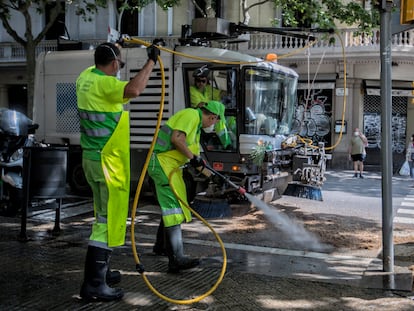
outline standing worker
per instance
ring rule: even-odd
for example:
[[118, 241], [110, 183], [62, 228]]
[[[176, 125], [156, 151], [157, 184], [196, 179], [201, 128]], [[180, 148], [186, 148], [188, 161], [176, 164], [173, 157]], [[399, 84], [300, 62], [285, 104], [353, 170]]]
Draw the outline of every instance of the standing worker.
[[95, 220], [89, 240], [85, 263], [84, 279], [80, 292], [81, 297], [89, 300], [93, 299], [107, 301], [121, 299], [124, 293], [122, 289], [108, 286], [120, 282], [121, 276], [119, 271], [110, 271], [109, 266], [110, 256], [113, 248], [125, 244], [126, 223], [129, 206], [130, 174], [129, 114], [123, 107], [130, 99], [139, 96], [145, 88], [160, 53], [159, 49], [153, 45], [147, 48], [148, 60], [144, 66], [136, 76], [129, 81], [120, 81], [117, 77], [121, 69], [125, 64], [121, 59], [121, 53], [117, 45], [110, 43], [103, 43], [96, 48], [94, 55], [95, 65], [84, 70], [79, 76], [76, 82], [77, 101], [80, 118], [81, 133], [82, 163], [86, 178], [92, 190], [93, 196]]
[[358, 129], [360, 128], [355, 128], [353, 133], [353, 137], [351, 139], [349, 147], [349, 158], [353, 161], [354, 173], [354, 177], [357, 178], [359, 173], [359, 178], [364, 178], [363, 175], [364, 164], [363, 163], [365, 159], [365, 153], [366, 155], [365, 148], [368, 143], [368, 141], [364, 134]]
[[[205, 164], [200, 155], [200, 134], [202, 128], [208, 129], [215, 124], [219, 118], [224, 118], [224, 105], [217, 101], [210, 101], [198, 109], [189, 108], [183, 109], [175, 114], [160, 128], [148, 171], [149, 176], [153, 179], [155, 185], [157, 198], [161, 209], [161, 220], [154, 249], [165, 249], [169, 259], [168, 272], [173, 273], [192, 268], [199, 264], [199, 258], [190, 258], [184, 255], [181, 226], [182, 221], [190, 222], [192, 218], [188, 207], [186, 188], [181, 167], [188, 162], [195, 168], [200, 168]], [[176, 197], [175, 192], [179, 198]]]

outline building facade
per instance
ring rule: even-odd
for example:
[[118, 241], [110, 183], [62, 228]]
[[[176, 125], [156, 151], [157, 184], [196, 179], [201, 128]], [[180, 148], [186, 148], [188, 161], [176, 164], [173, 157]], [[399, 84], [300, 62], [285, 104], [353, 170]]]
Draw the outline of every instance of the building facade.
[[[318, 142], [323, 141], [328, 150], [333, 156], [329, 165], [334, 168], [348, 169], [352, 167], [348, 159], [348, 144], [354, 128], [359, 127], [369, 139], [367, 150], [367, 168], [378, 169], [380, 164], [381, 134], [380, 60], [380, 32], [375, 30], [370, 37], [357, 34], [356, 29], [343, 28], [338, 33], [327, 38], [322, 35], [314, 42], [296, 38], [266, 33], [250, 33], [245, 36], [248, 40], [240, 42], [214, 42], [215, 45], [263, 58], [268, 53], [277, 53], [279, 63], [292, 68], [299, 73], [300, 77], [295, 125], [299, 134]], [[108, 28], [121, 29], [122, 33], [139, 37], [150, 42], [154, 38], [163, 37], [171, 48], [178, 43], [182, 33], [182, 25], [191, 25], [193, 18], [201, 16], [191, 0], [183, 0], [181, 6], [164, 11], [154, 3], [147, 6], [139, 13], [123, 15], [122, 22], [118, 23], [117, 11], [114, 2], [105, 9], [100, 9], [92, 22], [86, 22], [75, 14], [75, 6], [68, 5], [60, 24], [66, 26], [38, 46], [37, 52], [58, 49], [59, 45], [69, 42], [81, 42], [83, 48], [91, 48], [108, 39]], [[405, 149], [409, 138], [414, 131], [414, 100], [413, 96], [414, 48], [414, 32], [410, 30], [392, 35], [392, 132], [394, 168], [398, 169], [405, 156]], [[24, 49], [12, 40], [5, 30], [0, 25], [0, 107], [9, 107], [25, 113], [25, 94], [26, 74]], [[272, 21], [280, 19], [280, 11], [269, 3], [253, 8], [249, 13], [249, 26], [270, 27]], [[219, 2], [217, 16], [236, 23], [244, 19], [239, 0]], [[41, 30], [48, 16], [38, 16], [33, 22], [35, 32]], [[22, 34], [24, 30], [20, 17], [12, 17], [17, 32]], [[343, 121], [345, 126], [342, 133], [339, 132]]]

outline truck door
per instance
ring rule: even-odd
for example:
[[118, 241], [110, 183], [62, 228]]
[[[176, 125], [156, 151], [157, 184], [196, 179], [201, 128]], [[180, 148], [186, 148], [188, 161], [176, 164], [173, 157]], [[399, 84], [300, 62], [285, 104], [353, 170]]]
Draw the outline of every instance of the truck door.
[[221, 120], [214, 126], [214, 130], [210, 133], [202, 131], [201, 142], [204, 150], [208, 158], [215, 157], [211, 152], [216, 152], [233, 153], [237, 151], [237, 125], [236, 120], [238, 108], [237, 105], [237, 73], [236, 68], [229, 66], [215, 66], [203, 64], [192, 64], [183, 67], [184, 87], [186, 106], [195, 108], [200, 107], [210, 100], [214, 100], [222, 102], [225, 107], [225, 120]]

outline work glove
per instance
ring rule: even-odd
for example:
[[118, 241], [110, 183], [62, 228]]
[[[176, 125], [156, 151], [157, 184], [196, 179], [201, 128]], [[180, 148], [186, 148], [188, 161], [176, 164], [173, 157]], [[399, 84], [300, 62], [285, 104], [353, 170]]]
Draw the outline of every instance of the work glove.
[[154, 61], [154, 64], [158, 63], [157, 62], [158, 57], [160, 54], [160, 50], [154, 45], [150, 45], [152, 46], [147, 47], [147, 52], [148, 58]]
[[205, 165], [205, 161], [199, 156], [194, 155], [194, 157], [190, 160], [189, 164], [195, 168], [202, 167], [206, 166]]

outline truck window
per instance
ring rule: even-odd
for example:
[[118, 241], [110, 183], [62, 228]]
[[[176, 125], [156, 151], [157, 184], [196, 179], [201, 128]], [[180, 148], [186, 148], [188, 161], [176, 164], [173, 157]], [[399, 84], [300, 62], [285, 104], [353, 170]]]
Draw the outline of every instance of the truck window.
[[285, 135], [290, 134], [296, 101], [296, 91], [297, 78], [289, 75], [282, 71], [272, 71], [266, 68], [252, 68], [245, 70], [244, 78], [245, 100], [246, 105], [245, 112], [245, 134], [258, 135], [268, 135], [272, 136], [280, 134]]
[[187, 70], [184, 75], [188, 84], [188, 100], [189, 106], [196, 108], [201, 106], [210, 100], [214, 100], [222, 102], [225, 107], [225, 120], [220, 120], [216, 125], [212, 133], [206, 133], [202, 132], [201, 141], [204, 149], [211, 151], [224, 151], [231, 152], [236, 150], [237, 146], [236, 106], [236, 69], [229, 67], [221, 67], [213, 68], [202, 64], [197, 67], [193, 67]]

